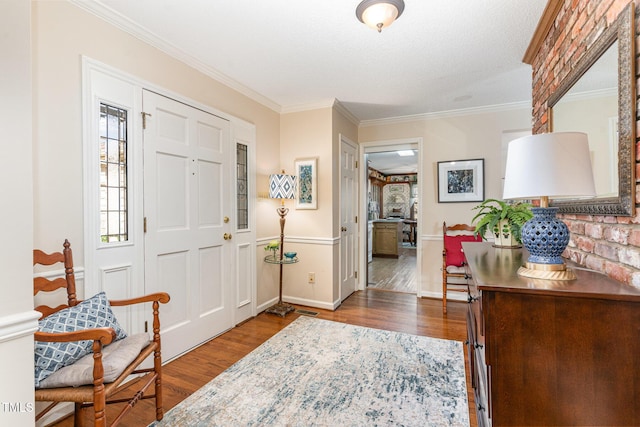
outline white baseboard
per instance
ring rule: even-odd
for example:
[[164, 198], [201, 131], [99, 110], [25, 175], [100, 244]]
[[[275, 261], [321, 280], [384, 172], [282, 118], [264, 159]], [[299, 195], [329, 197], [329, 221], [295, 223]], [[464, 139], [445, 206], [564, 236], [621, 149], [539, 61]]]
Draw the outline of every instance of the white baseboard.
[[[333, 311], [339, 307], [340, 303], [339, 301], [333, 303], [329, 303], [321, 301], [285, 296], [283, 296], [283, 301], [293, 304], [322, 309]], [[271, 306], [277, 303], [278, 299], [277, 297], [271, 299], [257, 307], [257, 312], [259, 313], [264, 311]]]
[[[55, 423], [72, 414], [74, 410], [74, 402], [60, 402], [57, 406], [35, 423], [35, 427], [43, 427]], [[36, 411], [39, 412], [51, 402], [36, 402]], [[42, 408], [39, 406], [42, 405]]]

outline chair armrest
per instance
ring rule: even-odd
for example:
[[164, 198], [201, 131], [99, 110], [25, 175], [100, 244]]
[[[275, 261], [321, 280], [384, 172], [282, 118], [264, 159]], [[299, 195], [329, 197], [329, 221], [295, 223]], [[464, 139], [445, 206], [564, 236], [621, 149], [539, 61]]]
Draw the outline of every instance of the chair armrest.
[[129, 299], [119, 300], [110, 300], [109, 303], [113, 306], [123, 306], [142, 303], [149, 302], [154, 302], [156, 301], [165, 304], [169, 302], [170, 296], [165, 292], [159, 292], [157, 293], [150, 294], [143, 296]]
[[51, 333], [47, 332], [38, 332], [34, 333], [34, 341], [51, 342], [67, 342], [87, 340], [100, 341], [104, 345], [110, 344], [116, 338], [116, 334], [113, 328], [107, 327], [103, 327], [99, 328], [96, 328], [70, 332]]

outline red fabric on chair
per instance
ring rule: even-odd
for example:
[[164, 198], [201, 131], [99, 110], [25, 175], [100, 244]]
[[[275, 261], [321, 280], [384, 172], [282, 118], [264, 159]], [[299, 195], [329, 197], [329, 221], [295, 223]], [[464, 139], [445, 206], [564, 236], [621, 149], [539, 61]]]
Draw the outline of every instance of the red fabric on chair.
[[462, 235], [450, 236], [444, 235], [444, 246], [447, 252], [446, 259], [446, 265], [462, 266], [464, 263], [464, 254], [462, 248], [462, 242], [472, 241], [476, 241], [481, 242], [483, 238], [479, 235], [475, 236], [471, 235]]

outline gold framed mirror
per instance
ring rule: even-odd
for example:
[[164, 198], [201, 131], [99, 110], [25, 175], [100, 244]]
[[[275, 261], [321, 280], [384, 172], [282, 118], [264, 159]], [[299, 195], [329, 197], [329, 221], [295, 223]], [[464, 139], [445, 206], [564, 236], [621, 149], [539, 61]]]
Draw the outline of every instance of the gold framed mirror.
[[597, 195], [595, 199], [581, 200], [553, 200], [550, 205], [559, 207], [559, 213], [572, 214], [629, 216], [635, 215], [635, 133], [636, 121], [634, 8], [631, 2], [610, 26], [597, 38], [547, 101], [548, 105], [551, 131], [579, 131], [588, 133]]

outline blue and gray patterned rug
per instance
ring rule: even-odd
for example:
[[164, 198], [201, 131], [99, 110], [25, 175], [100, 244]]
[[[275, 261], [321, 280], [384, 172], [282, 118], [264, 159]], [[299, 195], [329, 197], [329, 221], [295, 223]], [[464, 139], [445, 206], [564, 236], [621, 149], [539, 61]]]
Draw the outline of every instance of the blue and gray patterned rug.
[[463, 348], [460, 342], [379, 330], [302, 316], [168, 412], [161, 422], [155, 422], [150, 426], [238, 426], [242, 425], [317, 426], [363, 426], [386, 425], [421, 426], [469, 426], [469, 418]]

